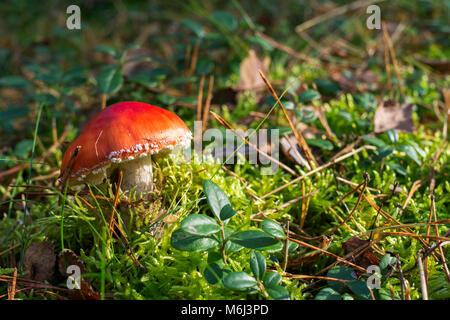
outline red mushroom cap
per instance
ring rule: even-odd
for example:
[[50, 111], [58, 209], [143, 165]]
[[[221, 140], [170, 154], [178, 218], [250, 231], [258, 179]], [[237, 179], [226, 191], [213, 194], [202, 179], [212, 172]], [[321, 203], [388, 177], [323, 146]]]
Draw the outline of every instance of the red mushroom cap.
[[[187, 146], [192, 138], [192, 134], [184, 122], [175, 114], [162, 108], [139, 102], [120, 102], [107, 107], [92, 118], [84, 130], [70, 145], [63, 157], [60, 177], [66, 176], [71, 180], [78, 178], [82, 180], [91, 172], [95, 173], [112, 163], [118, 163], [131, 160], [140, 157], [157, 153], [166, 149], [171, 149], [178, 145]], [[78, 147], [78, 153], [74, 154]]]

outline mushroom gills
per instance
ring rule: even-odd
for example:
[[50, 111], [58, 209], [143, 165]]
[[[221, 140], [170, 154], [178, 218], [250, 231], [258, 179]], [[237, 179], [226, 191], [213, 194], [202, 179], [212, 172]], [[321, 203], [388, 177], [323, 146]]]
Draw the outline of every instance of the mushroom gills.
[[150, 155], [145, 157], [139, 157], [133, 160], [129, 161], [125, 161], [119, 164], [117, 168], [121, 170], [123, 174], [123, 179], [121, 185], [121, 190], [130, 190], [135, 187], [134, 191], [138, 194], [153, 191], [153, 183], [152, 160]]

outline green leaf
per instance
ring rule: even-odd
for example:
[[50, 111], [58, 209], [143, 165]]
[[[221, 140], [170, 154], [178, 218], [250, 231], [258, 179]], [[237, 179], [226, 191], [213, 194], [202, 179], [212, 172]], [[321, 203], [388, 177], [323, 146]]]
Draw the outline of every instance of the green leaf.
[[222, 282], [224, 277], [230, 273], [232, 272], [226, 267], [224, 267], [223, 262], [214, 262], [209, 264], [206, 268], [204, 272], [204, 276], [208, 283], [213, 285]]
[[308, 123], [313, 121], [317, 119], [317, 115], [314, 111], [303, 108], [299, 109], [301, 110], [295, 109], [294, 110], [295, 114], [299, 117], [299, 121], [302, 122]]
[[214, 64], [210, 59], [206, 58], [201, 58], [199, 59], [198, 59], [196, 68], [195, 70], [195, 74], [198, 75], [204, 75], [209, 73], [213, 70], [214, 66]]
[[103, 68], [99, 75], [96, 77], [100, 91], [105, 94], [112, 94], [118, 91], [121, 87], [123, 82], [123, 78], [121, 72], [121, 68], [117, 65], [110, 65]]
[[284, 247], [284, 243], [280, 241], [272, 245], [259, 248], [258, 250], [265, 251], [270, 253], [277, 252], [283, 249]]
[[205, 33], [202, 26], [196, 22], [188, 19], [182, 19], [181, 22], [181, 24], [185, 26], [195, 33], [197, 37], [202, 38], [205, 34]]
[[263, 277], [265, 273], [266, 269], [266, 263], [265, 258], [261, 253], [254, 251], [253, 251], [251, 255], [250, 264], [251, 269], [254, 275], [257, 280], [261, 280]]
[[295, 105], [294, 104], [292, 101], [286, 100], [281, 100], [281, 101], [283, 105], [286, 110], [294, 110]]
[[412, 141], [408, 141], [408, 144], [411, 145], [422, 158], [426, 157], [426, 153], [416, 142]]
[[[347, 266], [335, 266], [328, 271], [327, 276], [327, 277], [339, 279], [344, 280], [355, 280], [354, 272], [353, 269]], [[339, 291], [345, 287], [345, 283], [335, 281], [327, 280], [329, 287], [336, 291]]]
[[333, 150], [334, 147], [332, 143], [329, 141], [325, 139], [305, 139], [308, 145], [309, 145], [321, 148], [321, 149], [330, 150], [328, 151]]
[[389, 139], [392, 143], [394, 143], [398, 142], [399, 136], [398, 137], [398, 132], [394, 129], [390, 129], [386, 131], [386, 133]]
[[12, 131], [13, 127], [13, 123], [12, 121], [18, 118], [20, 118], [28, 114], [29, 110], [24, 106], [11, 105], [5, 110], [0, 110], [0, 125], [4, 128], [9, 131]]
[[343, 110], [339, 110], [338, 113], [338, 115], [344, 119], [348, 122], [353, 122], [353, 119], [352, 114]]
[[208, 264], [211, 264], [215, 262], [222, 266], [223, 264], [223, 260], [221, 252], [217, 251], [209, 251], [208, 254], [207, 260]]
[[358, 127], [363, 128], [368, 128], [372, 126], [372, 122], [367, 119], [362, 119], [358, 118], [360, 119], [356, 119], [356, 123]]
[[401, 175], [406, 176], [407, 174], [406, 170], [400, 165], [396, 163], [390, 163], [392, 162], [386, 163], [386, 165], [391, 168], [396, 172]]
[[18, 76], [7, 76], [0, 78], [0, 86], [8, 87], [21, 88], [27, 87], [30, 84], [28, 80], [22, 77]]
[[359, 280], [357, 281], [351, 281], [347, 283], [348, 288], [359, 297], [363, 299], [370, 300], [371, 300], [371, 297], [369, 289], [365, 281]]
[[229, 274], [223, 279], [223, 283], [225, 287], [235, 290], [240, 291], [249, 291], [255, 289], [257, 284], [256, 280], [245, 272], [233, 272]]
[[[197, 78], [194, 76], [190, 76], [192, 77], [178, 77], [171, 80], [169, 82], [170, 85], [176, 86], [190, 82], [195, 82]], [[196, 104], [197, 102], [197, 98], [189, 97], [186, 98], [191, 98], [190, 103], [192, 104]], [[178, 99], [178, 101], [182, 100], [184, 97], [182, 97]]]
[[85, 81], [85, 70], [81, 67], [76, 67], [64, 73], [62, 77], [61, 81], [71, 86], [82, 85]]
[[170, 105], [176, 102], [176, 98], [172, 96], [162, 93], [161, 93], [156, 96], [157, 100], [166, 105]]
[[18, 158], [22, 158], [22, 159], [26, 158], [28, 154], [32, 149], [33, 144], [33, 140], [27, 139], [28, 140], [23, 140], [16, 145], [14, 149], [14, 153]]
[[321, 98], [321, 96], [319, 92], [309, 89], [311, 90], [306, 90], [301, 93], [299, 97], [299, 102], [306, 102], [319, 99]]
[[365, 93], [361, 94], [354, 94], [353, 96], [357, 104], [361, 105], [364, 109], [369, 109], [367, 108], [372, 107], [376, 106], [377, 103], [375, 98], [372, 94], [368, 93]]
[[383, 257], [380, 261], [379, 265], [381, 273], [385, 275], [388, 270], [388, 268], [396, 263], [396, 258], [387, 253], [387, 254], [383, 256]]
[[196, 97], [188, 96], [184, 96], [180, 98], [177, 101], [181, 103], [183, 103], [195, 105], [197, 103], [197, 99]]
[[141, 71], [136, 75], [144, 75], [154, 80], [161, 80], [161, 81], [167, 77], [170, 73], [170, 69], [166, 68], [153, 68], [155, 69]]
[[383, 140], [373, 137], [364, 137], [363, 140], [369, 144], [373, 145], [379, 148], [386, 146], [385, 142]]
[[235, 233], [230, 236], [230, 240], [233, 242], [243, 246], [247, 248], [254, 249], [264, 250], [265, 247], [271, 246], [277, 244], [279, 241], [269, 235], [265, 232], [257, 230], [248, 230]]
[[280, 239], [284, 239], [287, 237], [286, 236], [283, 229], [279, 224], [274, 221], [269, 219], [265, 219], [262, 223], [262, 230], [274, 237]]
[[124, 48], [124, 52], [126, 52], [132, 49], [138, 49], [142, 46], [140, 44], [136, 43], [131, 43], [127, 44]]
[[341, 90], [341, 89], [337, 83], [329, 79], [316, 79], [315, 82], [320, 92], [325, 95], [332, 96], [337, 95]]
[[117, 51], [112, 47], [107, 45], [99, 45], [94, 48], [94, 51], [99, 51], [110, 55], [115, 56], [117, 55]]
[[216, 262], [209, 264], [206, 268], [204, 272], [204, 276], [206, 280], [209, 284], [214, 285], [220, 282], [223, 278], [223, 274], [222, 269]]
[[160, 81], [151, 78], [146, 75], [140, 74], [128, 78], [128, 80], [139, 84], [144, 86], [153, 87], [157, 87], [160, 82]]
[[447, 278], [444, 272], [438, 273], [434, 272], [429, 275], [428, 284], [430, 299], [435, 300], [446, 300], [450, 299], [450, 284], [447, 279]]
[[204, 215], [196, 214], [192, 214], [187, 217], [181, 222], [181, 228], [187, 233], [193, 235], [203, 236], [207, 236], [216, 233], [220, 231], [220, 227], [215, 220], [210, 217]]
[[379, 148], [378, 152], [378, 156], [380, 159], [389, 156], [392, 152], [393, 154], [394, 148], [392, 146], [386, 145], [384, 146]]
[[150, 62], [152, 61], [151, 57], [145, 56], [137, 56], [139, 57], [135, 57], [127, 59], [124, 62], [124, 64], [131, 62]]
[[231, 31], [234, 31], [237, 27], [237, 22], [233, 15], [225, 11], [215, 11], [212, 15], [213, 19], [217, 20], [215, 21], [217, 22]]
[[213, 213], [219, 220], [223, 221], [227, 221], [227, 219], [223, 220], [221, 217], [222, 210], [224, 210], [224, 218], [230, 214], [230, 210], [231, 204], [227, 196], [218, 185], [213, 182], [209, 180], [204, 180], [203, 184], [203, 188], [209, 205]]
[[264, 278], [263, 283], [265, 287], [271, 287], [276, 286], [280, 283], [282, 278], [280, 274], [272, 271], [267, 273], [266, 274]]
[[412, 146], [403, 144], [400, 144], [397, 146], [398, 150], [405, 152], [412, 160], [414, 160], [420, 167], [421, 163], [420, 159], [419, 159], [416, 151]]
[[183, 229], [179, 229], [172, 233], [171, 241], [171, 245], [175, 248], [179, 250], [186, 251], [205, 251], [216, 247], [220, 244], [217, 240], [209, 237], [204, 237], [192, 235], [187, 233]]
[[354, 300], [354, 299], [350, 294], [346, 293], [345, 292], [342, 296], [342, 300]]
[[234, 216], [237, 212], [230, 206], [232, 205], [227, 204], [221, 209], [220, 214], [220, 218], [223, 222], [224, 221]]
[[[236, 243], [230, 242], [232, 241], [227, 241], [225, 248], [226, 252], [236, 252], [244, 248], [240, 245]], [[227, 227], [224, 227], [225, 238], [228, 239], [230, 235], [234, 233], [234, 230], [231, 229]], [[221, 232], [220, 234], [219, 232], [219, 236], [221, 240], [222, 241], [223, 241]]]
[[37, 102], [47, 104], [52, 104], [56, 102], [57, 100], [57, 98], [51, 94], [49, 93], [36, 93], [38, 94], [34, 94], [33, 97]]
[[291, 252], [296, 251], [299, 246], [299, 244], [291, 241], [288, 241], [288, 251]]
[[0, 268], [0, 275], [11, 274], [9, 273], [14, 273], [15, 269], [16, 268]]
[[266, 290], [270, 297], [271, 297], [276, 300], [290, 300], [289, 293], [284, 287], [280, 286], [273, 286], [271, 287], [266, 287]]
[[[375, 296], [376, 300], [392, 300], [392, 299], [391, 295], [389, 291], [383, 288], [381, 288], [373, 291], [375, 291]], [[394, 293], [394, 298], [396, 297], [396, 293]]]
[[292, 133], [292, 131], [290, 127], [286, 126], [272, 126], [268, 128], [268, 134], [279, 134], [279, 136], [283, 136], [284, 134], [288, 134]]
[[260, 37], [257, 35], [252, 35], [247, 38], [247, 40], [248, 42], [254, 45], [260, 46], [263, 49], [268, 51], [272, 51], [274, 48], [271, 44], [264, 39]]
[[331, 288], [324, 288], [316, 295], [315, 300], [342, 300], [342, 298], [340, 294]]

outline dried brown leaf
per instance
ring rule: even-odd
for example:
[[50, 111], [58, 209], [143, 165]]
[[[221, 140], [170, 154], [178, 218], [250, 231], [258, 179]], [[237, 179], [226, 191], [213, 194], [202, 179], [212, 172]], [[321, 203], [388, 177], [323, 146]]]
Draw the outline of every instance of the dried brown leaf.
[[54, 252], [54, 244], [48, 241], [39, 242], [33, 243], [27, 248], [24, 254], [23, 264], [24, 272], [24, 278], [43, 282], [46, 281], [50, 282], [53, 279], [56, 260], [56, 256]]
[[[280, 138], [280, 143], [281, 149], [284, 155], [291, 161], [301, 166], [305, 166], [308, 167], [308, 163], [306, 159], [302, 154], [302, 152], [295, 137], [296, 136], [290, 135], [292, 136], [288, 136], [289, 140], [285, 137]], [[297, 150], [293, 149], [297, 147]]]
[[[377, 265], [380, 263], [380, 259], [375, 256], [369, 240], [363, 240], [357, 237], [353, 237], [347, 241], [342, 244], [346, 254], [353, 252], [356, 254], [349, 260], [365, 269], [371, 265]], [[359, 253], [361, 249], [362, 253], [360, 255]]]
[[439, 72], [445, 74], [449, 74], [450, 72], [450, 60], [442, 60], [434, 59], [422, 58], [418, 58], [418, 60], [422, 63], [427, 65]]
[[71, 265], [76, 265], [79, 267], [82, 274], [87, 273], [87, 270], [84, 264], [79, 258], [72, 250], [68, 249], [64, 249], [59, 253], [58, 258], [58, 269], [60, 273], [64, 276], [67, 276], [66, 272], [67, 268]]
[[92, 287], [85, 279], [81, 278], [81, 289], [75, 289], [71, 290], [68, 296], [69, 300], [100, 300], [101, 298], [100, 294], [94, 291]]
[[[280, 143], [281, 149], [284, 155], [291, 161], [299, 165], [308, 167], [308, 163], [298, 144], [297, 140], [293, 134], [290, 135], [288, 135], [289, 139], [288, 141], [285, 136], [280, 139]], [[306, 124], [298, 121], [295, 125], [296, 130], [301, 133], [305, 139], [313, 139], [317, 137], [317, 134], [322, 134], [314, 128], [310, 128]], [[315, 113], [318, 118], [318, 110], [311, 106], [304, 106], [299, 109], [304, 110]], [[297, 151], [293, 148], [296, 147]]]
[[253, 49], [250, 49], [248, 55], [242, 62], [240, 66], [240, 78], [236, 89], [242, 91], [250, 91], [255, 92], [256, 95], [259, 96], [265, 91], [265, 84], [260, 75], [259, 70], [263, 71], [263, 73], [267, 73], [269, 67], [270, 61], [267, 57], [262, 62]]
[[357, 92], [361, 93], [376, 89], [378, 85], [379, 79], [377, 74], [370, 70], [359, 70], [352, 73], [351, 77], [347, 76], [339, 70], [337, 70], [330, 68], [329, 73], [332, 79], [339, 84], [340, 87], [349, 92]]
[[80, 281], [81, 287], [80, 289], [72, 289], [69, 293], [68, 298], [72, 300], [100, 300], [100, 295], [96, 292], [94, 290], [90, 284], [90, 279], [87, 277], [82, 276], [88, 272], [84, 264], [79, 258], [72, 250], [68, 249], [64, 249], [59, 253], [58, 258], [58, 269], [60, 273], [64, 276], [69, 276], [66, 272], [67, 268], [71, 265], [77, 265], [80, 269], [81, 277]]
[[394, 103], [391, 101], [386, 101], [378, 107], [375, 113], [374, 121], [375, 131], [376, 133], [380, 133], [392, 129], [412, 133], [415, 129], [414, 124], [412, 118], [413, 104], [404, 104]]

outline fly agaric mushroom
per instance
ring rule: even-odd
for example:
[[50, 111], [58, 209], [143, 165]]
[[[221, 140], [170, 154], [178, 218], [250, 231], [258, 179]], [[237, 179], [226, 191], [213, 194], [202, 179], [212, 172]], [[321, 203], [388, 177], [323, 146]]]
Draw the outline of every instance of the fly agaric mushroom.
[[129, 190], [136, 186], [135, 193], [143, 193], [153, 190], [152, 155], [177, 148], [182, 149], [190, 145], [192, 134], [183, 121], [175, 114], [169, 111], [149, 104], [137, 102], [120, 102], [107, 107], [91, 119], [84, 130], [69, 146], [63, 157], [60, 177], [63, 183], [67, 182], [74, 185], [86, 182], [96, 184], [102, 183], [104, 179], [110, 177], [118, 168], [124, 174], [121, 186], [123, 190]]

